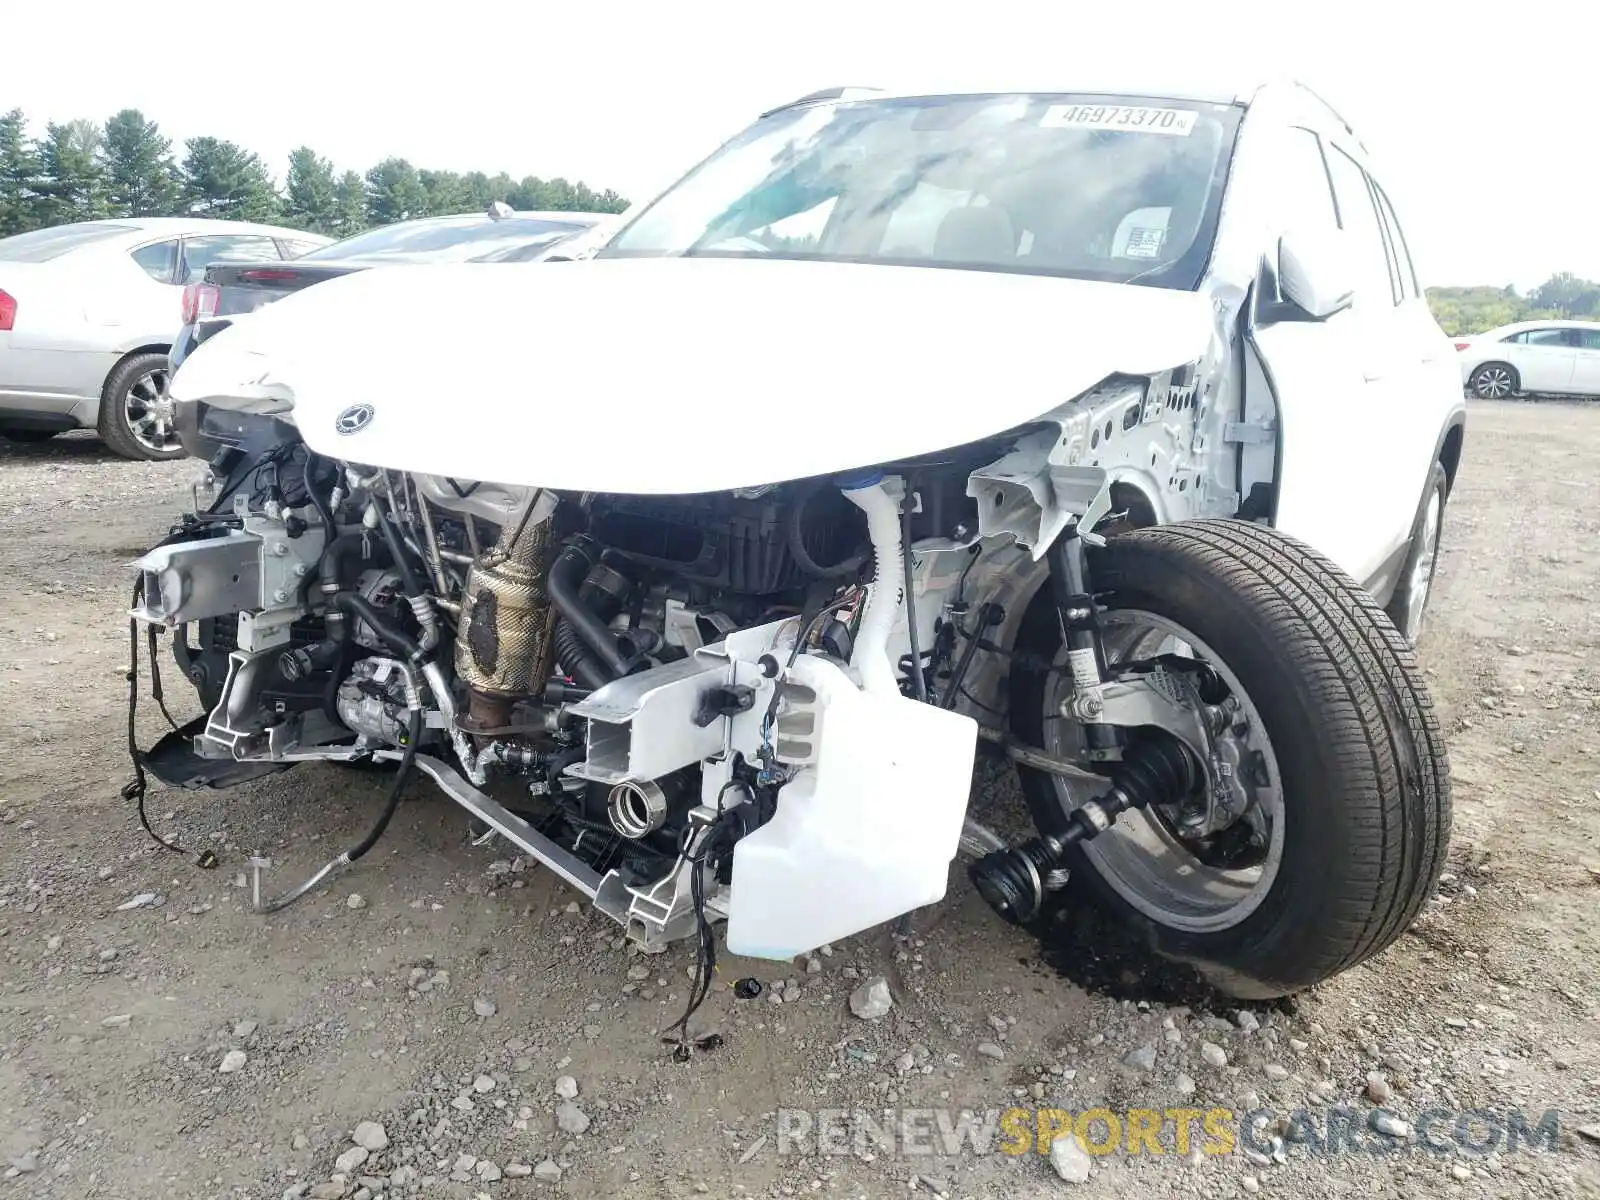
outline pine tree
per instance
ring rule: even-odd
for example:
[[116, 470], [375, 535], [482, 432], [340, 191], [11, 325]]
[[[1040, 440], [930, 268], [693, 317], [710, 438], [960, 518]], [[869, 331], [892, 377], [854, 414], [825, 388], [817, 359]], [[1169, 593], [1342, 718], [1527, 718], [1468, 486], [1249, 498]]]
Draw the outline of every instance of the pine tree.
[[290, 225], [325, 234], [333, 233], [339, 225], [339, 192], [331, 162], [319, 156], [309, 147], [301, 146], [290, 154], [282, 218]]
[[426, 215], [428, 209], [428, 196], [415, 167], [405, 159], [391, 158], [381, 162], [367, 172], [367, 213], [372, 223], [379, 225]]
[[37, 198], [34, 188], [38, 181], [39, 161], [27, 137], [25, 117], [19, 108], [0, 116], [0, 237], [26, 231], [38, 225]]
[[341, 238], [350, 236], [367, 228], [369, 224], [365, 181], [361, 175], [354, 171], [345, 171], [339, 180], [337, 186], [333, 227], [331, 232]]
[[174, 214], [179, 204], [179, 182], [169, 140], [161, 135], [155, 122], [146, 120], [138, 109], [125, 109], [112, 116], [105, 124], [103, 152], [109, 208], [112, 214], [126, 216], [156, 216]]
[[183, 171], [186, 195], [191, 211], [208, 216], [247, 221], [269, 221], [275, 218], [279, 201], [268, 171], [257, 155], [227, 141], [210, 137], [200, 137], [187, 140]]
[[40, 179], [35, 188], [42, 198], [41, 224], [50, 225], [100, 218], [109, 215], [105, 186], [105, 173], [99, 156], [104, 137], [99, 126], [87, 120], [75, 120], [59, 124], [50, 122], [37, 150], [40, 163]]

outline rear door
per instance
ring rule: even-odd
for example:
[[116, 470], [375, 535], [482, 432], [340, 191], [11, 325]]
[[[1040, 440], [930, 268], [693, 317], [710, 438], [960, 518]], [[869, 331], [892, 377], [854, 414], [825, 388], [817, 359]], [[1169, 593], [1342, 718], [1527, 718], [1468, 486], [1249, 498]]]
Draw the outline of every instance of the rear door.
[[1583, 328], [1570, 331], [1576, 335], [1577, 345], [1575, 349], [1574, 370], [1571, 389], [1574, 393], [1591, 396], [1600, 396], [1600, 328]]

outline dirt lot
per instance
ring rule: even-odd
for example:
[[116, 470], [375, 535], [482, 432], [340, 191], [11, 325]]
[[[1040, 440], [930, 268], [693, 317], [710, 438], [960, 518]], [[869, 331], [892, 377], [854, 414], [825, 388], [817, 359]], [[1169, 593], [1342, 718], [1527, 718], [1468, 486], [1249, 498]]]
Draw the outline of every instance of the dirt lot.
[[[1051, 951], [993, 919], [957, 871], [946, 903], [920, 915], [908, 942], [882, 929], [791, 968], [727, 960], [704, 1015], [724, 1044], [678, 1065], [658, 1036], [683, 1005], [687, 951], [646, 958], [623, 951], [608, 923], [500, 845], [470, 846], [462, 814], [420, 783], [378, 851], [336, 883], [270, 920], [250, 915], [241, 875], [252, 852], [271, 857], [268, 888], [287, 886], [351, 841], [371, 818], [383, 781], [359, 772], [312, 766], [228, 794], [151, 794], [156, 828], [222, 856], [215, 871], [151, 846], [123, 800], [127, 565], [182, 505], [193, 465], [114, 462], [90, 439], [0, 448], [0, 714], [0, 1197], [751, 1196], [1551, 1196], [1600, 1195], [1600, 924], [1600, 617], [1592, 596], [1600, 571], [1600, 406], [1475, 405], [1423, 659], [1452, 740], [1456, 839], [1439, 900], [1383, 958], [1289, 1004], [1238, 1016], [1138, 957], [1084, 956], [1082, 922], [1061, 922]], [[890, 1150], [864, 1137], [838, 1155], [780, 1137], [779, 1108], [1004, 1110], [1011, 1107], [1195, 1109], [1309, 1113], [1275, 1157], [1272, 1126], [1222, 1154], [1176, 1152], [1175, 1132], [1095, 1160], [1087, 1183], [1065, 1183], [1041, 1154], [918, 1153], [938, 1132]], [[1457, 1112], [1560, 1114], [1553, 1149], [1510, 1149], [1481, 1116], [1458, 1137]], [[1391, 1091], [1385, 1106], [1413, 1127], [1398, 1138], [1361, 1131], [1342, 1152], [1319, 1151], [1339, 1107], [1361, 1120]], [[894, 1010], [874, 1022], [852, 1016], [846, 998], [864, 977], [888, 977]], [[759, 999], [737, 999], [726, 985], [751, 973], [769, 985]], [[175, 716], [192, 715], [187, 688], [169, 672]], [[141, 711], [141, 739], [157, 736], [160, 719]], [[997, 770], [982, 785], [1003, 798], [1008, 779]]]

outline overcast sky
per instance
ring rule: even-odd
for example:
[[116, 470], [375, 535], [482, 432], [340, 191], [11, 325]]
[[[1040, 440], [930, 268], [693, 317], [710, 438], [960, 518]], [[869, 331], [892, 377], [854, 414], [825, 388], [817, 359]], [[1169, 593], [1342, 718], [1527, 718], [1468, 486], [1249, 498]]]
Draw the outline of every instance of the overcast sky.
[[797, 3], [709, 0], [553, 5], [482, 1], [428, 6], [351, 0], [276, 0], [262, 4], [109, 0], [45, 3], [0, 3], [0, 110], [20, 105], [36, 124], [139, 107], [174, 139], [211, 134], [257, 150], [281, 178], [290, 149], [307, 142], [342, 168], [362, 169], [392, 154], [432, 168], [566, 177], [637, 198], [678, 173], [767, 107], [823, 86], [878, 83], [931, 73], [1070, 89], [1079, 70], [1160, 84], [1290, 73], [1312, 85], [1345, 113], [1377, 158], [1429, 283], [1536, 283], [1558, 269], [1600, 279], [1600, 230], [1593, 219], [1600, 5], [1591, 0], [1551, 0], [1496, 10], [1492, 20], [1404, 0], [1120, 0], [1111, 4], [1080, 0], [807, 0]]

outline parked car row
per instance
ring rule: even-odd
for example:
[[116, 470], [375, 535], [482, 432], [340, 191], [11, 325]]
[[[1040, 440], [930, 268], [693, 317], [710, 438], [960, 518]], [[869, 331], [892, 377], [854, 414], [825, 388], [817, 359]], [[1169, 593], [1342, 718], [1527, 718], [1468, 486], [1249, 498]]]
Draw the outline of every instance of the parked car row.
[[167, 390], [168, 376], [195, 346], [246, 312], [325, 279], [377, 266], [456, 261], [527, 262], [551, 255], [563, 242], [595, 228], [602, 214], [518, 212], [498, 203], [486, 212], [399, 222], [338, 241], [299, 230], [203, 218], [157, 218], [77, 222], [0, 239], [0, 438], [38, 442], [72, 429], [95, 429], [112, 452], [129, 459], [171, 459], [184, 454]]

